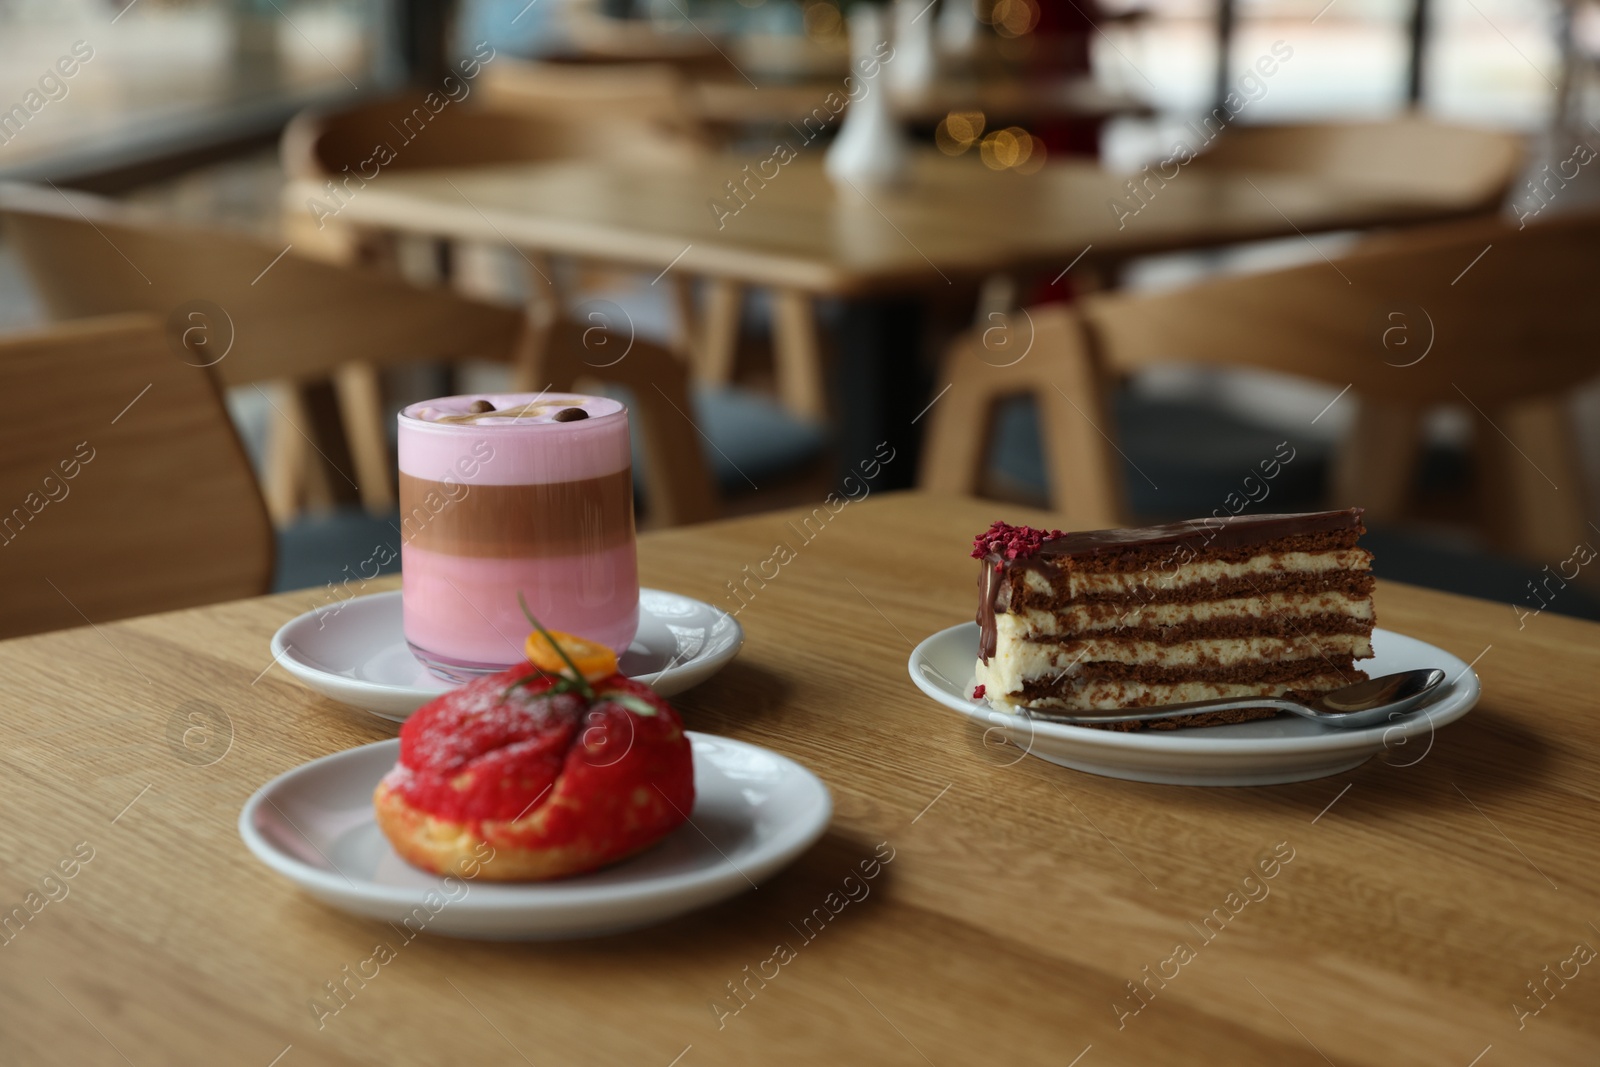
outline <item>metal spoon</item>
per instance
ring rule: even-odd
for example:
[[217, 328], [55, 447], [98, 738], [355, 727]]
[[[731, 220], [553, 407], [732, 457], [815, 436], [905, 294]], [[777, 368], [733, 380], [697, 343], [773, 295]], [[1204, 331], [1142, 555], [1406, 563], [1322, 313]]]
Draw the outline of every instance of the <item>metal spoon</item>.
[[1339, 688], [1305, 703], [1286, 697], [1249, 697], [1216, 699], [1101, 714], [1096, 713], [1074, 714], [1023, 709], [1020, 714], [1043, 721], [1080, 725], [1094, 725], [1133, 721], [1149, 721], [1202, 712], [1255, 708], [1271, 708], [1292, 713], [1330, 726], [1354, 728], [1375, 724], [1415, 708], [1439, 687], [1445, 678], [1445, 672], [1438, 669], [1418, 669], [1386, 675]]

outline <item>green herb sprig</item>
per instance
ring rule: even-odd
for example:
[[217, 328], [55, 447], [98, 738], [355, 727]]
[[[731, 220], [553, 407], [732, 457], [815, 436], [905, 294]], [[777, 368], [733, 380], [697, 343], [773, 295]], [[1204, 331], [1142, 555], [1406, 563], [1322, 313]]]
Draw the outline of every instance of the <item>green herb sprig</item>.
[[[533, 614], [526, 603], [523, 593], [519, 589], [517, 596], [519, 606], [530, 623], [554, 649], [571, 673], [564, 670], [558, 673], [556, 684], [549, 690], [550, 694], [577, 692], [593, 702], [597, 697], [596, 692], [563, 648]], [[502, 695], [507, 696], [518, 687], [529, 684], [535, 675], [528, 675], [509, 686]], [[541, 668], [535, 667], [538, 678], [549, 677]]]
[[[556, 675], [557, 681], [548, 692], [552, 694], [576, 692], [593, 702], [604, 699], [620, 705], [641, 716], [656, 716], [656, 709], [643, 699], [633, 694], [618, 690], [596, 691], [563, 648], [533, 614], [526, 603], [523, 593], [519, 590], [517, 595], [519, 606], [530, 623], [557, 653], [571, 673], [564, 670]], [[542, 678], [550, 676], [542, 669], [535, 666], [536, 675], [528, 675], [507, 687], [501, 698], [507, 697], [518, 687], [529, 684], [535, 676]]]

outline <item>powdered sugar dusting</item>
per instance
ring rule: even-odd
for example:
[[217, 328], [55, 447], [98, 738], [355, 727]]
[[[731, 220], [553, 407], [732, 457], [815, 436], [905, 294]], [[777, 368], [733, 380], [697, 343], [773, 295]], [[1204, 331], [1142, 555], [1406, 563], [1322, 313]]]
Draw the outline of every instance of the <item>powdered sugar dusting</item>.
[[[548, 695], [549, 683], [542, 680], [506, 691], [512, 682], [528, 672], [520, 670], [477, 680], [424, 710], [429, 713], [416, 730], [403, 730], [402, 762], [419, 771], [448, 775], [460, 771], [469, 762], [489, 752], [526, 740], [570, 733], [584, 708], [582, 699], [572, 694]], [[424, 714], [420, 712], [407, 723], [408, 728]]]
[[[656, 757], [645, 755], [666, 750], [686, 758], [687, 748], [676, 712], [646, 686], [615, 674], [593, 684], [598, 693], [608, 695], [594, 702], [575, 692], [551, 692], [558, 680], [525, 663], [442, 695], [419, 710], [402, 726], [400, 765], [384, 779], [407, 803], [438, 818], [476, 826], [486, 821], [525, 820], [546, 809], [560, 793], [557, 783], [583, 794], [607, 811], [628, 789], [609, 780], [617, 775], [656, 775]], [[578, 824], [569, 819], [542, 827], [541, 834], [558, 836], [574, 833]], [[643, 714], [618, 699], [650, 705]]]
[[410, 768], [401, 763], [397, 763], [390, 771], [383, 776], [381, 783], [392, 790], [402, 790], [411, 785], [414, 779], [414, 774]]

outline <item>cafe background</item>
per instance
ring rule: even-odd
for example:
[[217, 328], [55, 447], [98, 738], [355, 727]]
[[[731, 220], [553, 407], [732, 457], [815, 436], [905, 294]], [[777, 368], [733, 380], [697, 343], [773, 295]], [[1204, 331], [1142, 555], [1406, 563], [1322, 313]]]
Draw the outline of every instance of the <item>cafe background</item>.
[[[245, 233], [271, 244], [308, 247], [279, 146], [287, 123], [308, 108], [343, 109], [410, 85], [431, 86], [456, 73], [455, 107], [482, 88], [457, 70], [464, 57], [563, 64], [610, 47], [617, 26], [647, 27], [715, 87], [763, 86], [770, 95], [847, 63], [848, 12], [829, 0], [461, 0], [455, 4], [400, 0], [0, 0], [0, 134], [0, 178], [104, 195], [159, 218]], [[1581, 209], [1593, 201], [1596, 89], [1600, 10], [1595, 4], [1490, 0], [1107, 0], [1096, 7], [1036, 0], [976, 0], [963, 32], [948, 0], [937, 13], [943, 42], [976, 36], [985, 61], [1013, 70], [1082, 73], [1107, 93], [1139, 102], [1092, 124], [1050, 120], [981, 133], [965, 111], [908, 131], [921, 146], [1024, 172], [1047, 158], [1096, 157], [1131, 178], [1164, 159], [1219, 105], [1240, 125], [1387, 119], [1412, 109], [1446, 122], [1511, 131], [1527, 139], [1527, 163], [1505, 198], [1505, 216], [1528, 219]], [[1117, 398], [1121, 437], [1141, 469], [1158, 462], [1201, 503], [1223, 497], [1240, 463], [1290, 439], [1299, 461], [1261, 507], [1312, 508], [1322, 498], [1337, 441], [1351, 429], [1354, 404], [1332, 405], [1336, 391], [1269, 374], [1188, 368], [1144, 373]], [[1532, 607], [1558, 558], [1529, 558], [1488, 542], [1470, 524], [1472, 411], [1459, 404], [1428, 412], [1424, 469], [1404, 517], [1374, 532], [1379, 574]], [[760, 493], [731, 493], [724, 512], [761, 510], [814, 501], [852, 458], [840, 454], [839, 412], [778, 410], [770, 346], [784, 314], [768, 293], [748, 292], [735, 323], [740, 396], [694, 394], [717, 454], [774, 472]], [[325, 478], [290, 508], [277, 507], [277, 589], [336, 586], [396, 528], [392, 504], [364, 502], [335, 478]], [[1339, 256], [1358, 239], [1338, 232], [1132, 260], [1116, 279], [1131, 292], [1168, 290], [1209, 276], [1267, 270]], [[606, 324], [667, 345], [682, 328], [682, 306], [668, 286], [595, 262], [560, 264], [570, 314], [604, 312]], [[1020, 503], [1047, 503], [1038, 412], [1019, 402], [1000, 418], [984, 493]], [[448, 284], [511, 308], [529, 300], [525, 255], [502, 242], [455, 250]], [[505, 386], [504, 366], [467, 364], [385, 370], [381, 400], [387, 412], [432, 394]], [[0, 331], [40, 326], [47, 316], [15, 252], [0, 235]], [[226, 401], [258, 472], [268, 477], [273, 392], [237, 385]], [[1589, 489], [1600, 487], [1600, 392], [1571, 397]], [[783, 128], [777, 121], [717, 125], [716, 149], [767, 154]], [[1423, 326], [1407, 319], [1372, 330], [1379, 359], [1418, 351]], [[399, 248], [398, 267], [416, 282], [440, 281], [438, 253], [413, 240]], [[927, 331], [908, 381], [928, 381], [952, 331]], [[1600, 599], [1577, 587], [1558, 597], [1551, 610], [1600, 619]], [[1129, 478], [1130, 504], [1142, 517], [1173, 518], [1174, 501], [1142, 501], [1138, 479]], [[837, 341], [842, 312], [827, 298], [817, 300], [825, 347]], [[1270, 76], [1254, 74], [1261, 56], [1287, 55]], [[1021, 291], [1018, 300], [1061, 300], [1063, 292]], [[79, 56], [70, 78], [54, 73], [65, 56]], [[689, 299], [714, 300], [698, 280]], [[829, 388], [849, 392], [848, 369]]]

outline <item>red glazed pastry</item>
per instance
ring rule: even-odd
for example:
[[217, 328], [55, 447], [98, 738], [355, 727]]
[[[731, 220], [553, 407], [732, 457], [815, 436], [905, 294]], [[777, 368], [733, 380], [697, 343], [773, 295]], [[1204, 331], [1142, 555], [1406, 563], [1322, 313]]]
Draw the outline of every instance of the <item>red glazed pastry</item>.
[[695, 800], [691, 748], [676, 711], [646, 686], [616, 673], [579, 683], [525, 663], [442, 695], [414, 713], [401, 729], [400, 763], [380, 783], [374, 796], [378, 824], [399, 854], [413, 865], [437, 873], [457, 873], [497, 881], [538, 881], [583, 873], [622, 860], [655, 843], [686, 820]]

